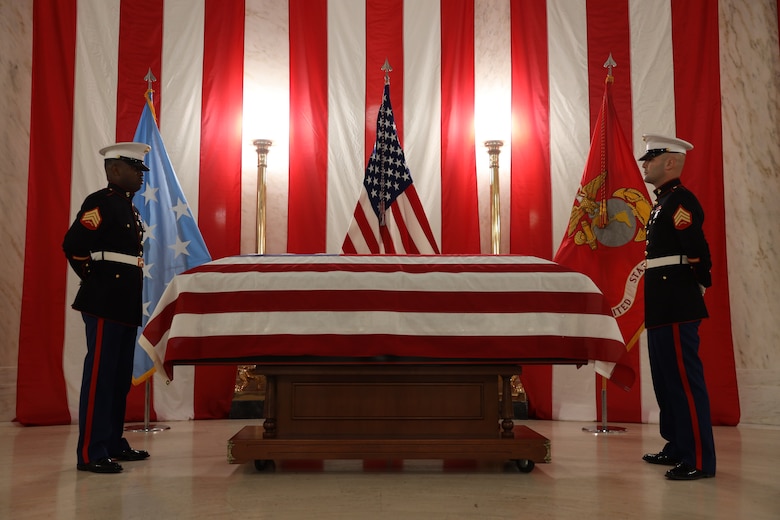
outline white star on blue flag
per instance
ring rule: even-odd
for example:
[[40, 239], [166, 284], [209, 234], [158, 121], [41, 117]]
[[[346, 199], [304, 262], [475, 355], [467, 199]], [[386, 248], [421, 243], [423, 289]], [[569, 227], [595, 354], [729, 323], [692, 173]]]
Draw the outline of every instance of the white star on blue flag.
[[[142, 327], [139, 331], [139, 336], [167, 285], [175, 275], [211, 260], [207, 247], [190, 210], [164, 145], [149, 103], [146, 102], [133, 141], [147, 143], [151, 148], [144, 161], [150, 170], [144, 174], [144, 185], [135, 195], [133, 201], [141, 216], [146, 230], [144, 237], [144, 271]], [[140, 346], [136, 345], [134, 361], [133, 382], [137, 384], [146, 380], [154, 373], [154, 363]]]
[[[402, 192], [412, 184], [411, 176], [398, 136], [390, 100], [389, 85], [385, 84], [382, 105], [379, 112], [377, 126], [378, 131], [375, 145], [369, 160], [364, 182], [371, 204], [379, 220], [383, 224], [384, 213]], [[387, 131], [380, 130], [383, 126]]]

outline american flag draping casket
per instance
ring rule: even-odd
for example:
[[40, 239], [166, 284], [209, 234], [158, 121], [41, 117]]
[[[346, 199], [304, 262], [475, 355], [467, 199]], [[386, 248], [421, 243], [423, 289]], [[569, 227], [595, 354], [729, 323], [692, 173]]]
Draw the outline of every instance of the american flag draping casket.
[[594, 363], [597, 372], [608, 377], [626, 348], [619, 328], [599, 289], [588, 277], [547, 260], [525, 256], [423, 256], [253, 255], [222, 258], [179, 274], [169, 284], [140, 338], [140, 343], [167, 377], [172, 380], [174, 365], [256, 361], [277, 357], [317, 357], [321, 358], [461, 360], [467, 362], [510, 360], [526, 363]]

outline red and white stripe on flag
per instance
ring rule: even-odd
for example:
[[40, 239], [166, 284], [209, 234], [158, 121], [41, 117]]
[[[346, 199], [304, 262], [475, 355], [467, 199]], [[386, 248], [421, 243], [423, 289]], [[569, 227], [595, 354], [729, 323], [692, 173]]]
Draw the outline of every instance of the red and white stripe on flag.
[[[418, 196], [442, 254], [472, 254], [490, 252], [489, 159], [483, 143], [496, 138], [505, 141], [500, 153], [502, 252], [551, 258], [566, 229], [573, 196], [580, 182], [603, 89], [604, 61], [611, 51], [617, 63], [614, 106], [636, 154], [642, 147], [642, 132], [674, 132], [708, 153], [689, 155], [685, 180], [705, 206], [715, 285], [707, 294], [711, 318], [702, 327], [703, 355], [715, 424], [735, 424], [739, 416], [730, 324], [723, 206], [717, 1], [664, 2], [459, 0], [246, 0], [238, 2], [137, 0], [37, 0], [34, 5], [29, 190], [16, 417], [25, 424], [61, 423], [75, 418], [84, 350], [83, 327], [76, 312], [69, 309], [77, 284], [64, 262], [55, 270], [49, 263], [82, 199], [105, 183], [97, 149], [111, 141], [131, 138], [143, 105], [144, 77], [150, 66], [159, 80], [154, 86], [160, 129], [183, 188], [213, 259], [254, 251], [257, 156], [251, 140], [261, 138], [274, 141], [268, 156], [266, 246], [268, 253], [339, 253], [353, 217], [374, 137], [385, 58], [392, 64], [393, 111]], [[235, 375], [229, 367], [181, 368], [170, 387], [154, 379], [153, 409], [162, 420], [226, 416]], [[523, 375], [533, 410], [538, 417], [591, 420], [596, 416], [596, 389], [592, 372], [563, 367], [529, 367]], [[610, 399], [627, 399], [642, 421], [656, 420], [656, 407], [642, 343], [633, 362], [640, 382], [624, 397], [612, 391]], [[128, 416], [142, 418], [143, 388], [134, 388]], [[53, 317], [46, 328], [40, 327], [40, 316]]]
[[559, 264], [534, 257], [510, 255], [242, 255], [206, 263], [177, 276], [168, 286], [144, 331], [140, 342], [161, 371], [172, 377], [172, 366], [192, 361], [246, 359], [262, 356], [309, 356], [364, 359], [386, 356], [471, 360], [522, 359], [530, 362], [555, 358], [573, 363], [594, 361], [594, 369], [608, 378], [625, 349], [620, 330], [602, 293], [589, 277]]
[[365, 171], [364, 185], [341, 251], [347, 254], [439, 254], [439, 249], [416, 191], [410, 171], [399, 139], [390, 97], [389, 73], [392, 69], [386, 60], [384, 67], [386, 82], [376, 124], [375, 143]]

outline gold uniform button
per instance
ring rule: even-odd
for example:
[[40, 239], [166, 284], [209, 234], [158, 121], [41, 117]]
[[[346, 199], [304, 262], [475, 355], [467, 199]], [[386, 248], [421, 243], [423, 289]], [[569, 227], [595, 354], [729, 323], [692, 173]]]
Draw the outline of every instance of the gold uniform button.
[[115, 278], [118, 279], [120, 278], [120, 275], [119, 274], [115, 274]]
[[667, 276], [663, 275], [665, 276], [662, 276], [662, 279], [665, 280], [667, 279]]

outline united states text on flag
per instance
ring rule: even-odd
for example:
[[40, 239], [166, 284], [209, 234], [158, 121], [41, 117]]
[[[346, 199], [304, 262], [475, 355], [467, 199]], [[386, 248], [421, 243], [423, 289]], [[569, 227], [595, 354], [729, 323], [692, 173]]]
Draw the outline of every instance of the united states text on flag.
[[439, 253], [439, 249], [416, 191], [404, 153], [400, 144], [390, 99], [390, 84], [386, 81], [376, 126], [376, 142], [368, 163], [359, 200], [342, 248], [343, 252], [349, 254], [361, 253], [382, 254], [424, 254]]

